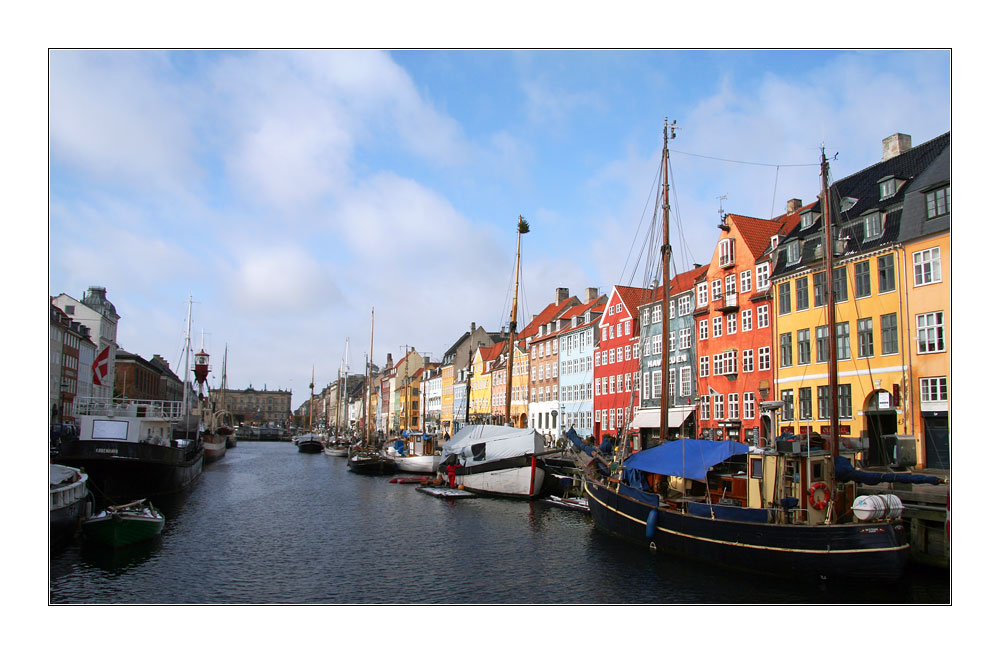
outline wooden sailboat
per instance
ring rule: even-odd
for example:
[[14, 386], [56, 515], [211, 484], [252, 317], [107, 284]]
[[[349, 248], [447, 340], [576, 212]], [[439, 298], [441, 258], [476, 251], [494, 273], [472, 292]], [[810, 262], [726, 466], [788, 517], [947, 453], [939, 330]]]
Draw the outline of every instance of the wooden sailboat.
[[[821, 443], [807, 443], [805, 449], [778, 446], [772, 432], [769, 445], [752, 450], [741, 442], [686, 439], [667, 441], [667, 396], [664, 382], [661, 400], [661, 445], [636, 453], [623, 461], [615, 476], [601, 455], [575, 438], [574, 444], [592, 457], [585, 468], [585, 492], [594, 522], [599, 527], [653, 549], [752, 571], [809, 579], [836, 577], [893, 580], [900, 576], [908, 557], [907, 530], [900, 518], [902, 504], [893, 496], [879, 496], [870, 502], [858, 494], [856, 483], [839, 475], [837, 410], [831, 410], [831, 448]], [[669, 256], [668, 147], [676, 126], [667, 122], [664, 131], [663, 158], [663, 280], [668, 285]], [[832, 279], [830, 201], [827, 181], [828, 161], [822, 156], [823, 208], [826, 236], [828, 279]], [[836, 389], [836, 355], [830, 352], [830, 385]], [[833, 323], [832, 285], [827, 285], [829, 320]], [[663, 314], [666, 322], [669, 291], [665, 288]], [[777, 403], [765, 403], [764, 408], [772, 411], [772, 426]]]
[[349, 370], [348, 362], [349, 337], [345, 346], [345, 353], [344, 362], [338, 370], [338, 400], [334, 425], [326, 439], [324, 446], [324, 452], [327, 456], [346, 457], [348, 453], [349, 441], [346, 430], [341, 427], [341, 408], [343, 407], [346, 415], [346, 394], [349, 375], [344, 374], [345, 368]]
[[[364, 419], [364, 426], [363, 441], [359, 446], [351, 448], [348, 453], [348, 466], [351, 471], [360, 474], [380, 475], [393, 473], [396, 469], [395, 462], [382, 451], [381, 444], [376, 441], [375, 437], [370, 431], [367, 419]], [[374, 310], [372, 310], [370, 345], [366, 376], [365, 407], [367, 407], [369, 395], [367, 388], [370, 383], [370, 372], [371, 351], [373, 347], [374, 321]]]
[[323, 440], [321, 436], [313, 431], [313, 415], [314, 393], [314, 367], [313, 369], [312, 378], [309, 386], [310, 390], [309, 430], [305, 433], [298, 436], [296, 442], [299, 452], [306, 453], [319, 453], [323, 451]]
[[445, 445], [442, 451], [442, 461], [438, 469], [442, 480], [476, 493], [523, 498], [535, 498], [542, 492], [545, 476], [545, 468], [539, 456], [545, 451], [544, 438], [532, 428], [523, 429], [510, 426], [511, 387], [514, 346], [516, 335], [517, 296], [519, 280], [521, 236], [529, 231], [529, 224], [519, 215], [515, 281], [507, 352], [505, 425], [472, 425], [462, 428]]

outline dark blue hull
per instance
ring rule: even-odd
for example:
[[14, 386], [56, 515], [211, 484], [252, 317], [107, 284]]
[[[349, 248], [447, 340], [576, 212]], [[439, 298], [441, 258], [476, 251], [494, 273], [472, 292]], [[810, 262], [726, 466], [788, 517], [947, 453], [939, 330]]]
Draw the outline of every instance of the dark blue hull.
[[[805, 578], [855, 578], [893, 580], [900, 576], [907, 561], [909, 548], [904, 524], [900, 521], [865, 524], [821, 525], [797, 525], [743, 522], [702, 517], [651, 505], [623, 494], [589, 477], [584, 484], [592, 518], [598, 527], [643, 545], [655, 544], [656, 550], [753, 572]], [[652, 539], [647, 537], [651, 509], [657, 511]]]

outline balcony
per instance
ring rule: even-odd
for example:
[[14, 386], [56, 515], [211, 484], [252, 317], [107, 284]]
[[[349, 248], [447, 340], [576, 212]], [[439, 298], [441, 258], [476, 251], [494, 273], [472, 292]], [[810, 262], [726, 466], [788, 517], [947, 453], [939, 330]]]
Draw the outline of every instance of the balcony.
[[730, 293], [732, 294], [727, 294], [721, 299], [716, 302], [715, 309], [724, 313], [730, 313], [739, 310], [739, 302], [737, 293]]

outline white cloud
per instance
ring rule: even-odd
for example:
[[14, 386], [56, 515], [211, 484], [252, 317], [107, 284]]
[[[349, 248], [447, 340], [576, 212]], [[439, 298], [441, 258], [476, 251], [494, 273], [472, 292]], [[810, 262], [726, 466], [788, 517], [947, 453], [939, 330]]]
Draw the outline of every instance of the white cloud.
[[236, 307], [244, 311], [272, 315], [276, 312], [299, 312], [306, 314], [312, 313], [317, 302], [328, 303], [337, 301], [341, 294], [337, 285], [321, 264], [300, 248], [289, 246], [262, 247], [242, 252], [240, 262], [232, 280], [232, 299]]

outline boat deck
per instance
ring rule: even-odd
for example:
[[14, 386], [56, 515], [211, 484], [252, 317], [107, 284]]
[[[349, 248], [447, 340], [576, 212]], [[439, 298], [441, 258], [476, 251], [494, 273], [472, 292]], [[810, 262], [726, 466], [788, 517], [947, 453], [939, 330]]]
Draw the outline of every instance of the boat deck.
[[444, 499], [455, 499], [477, 497], [474, 493], [468, 491], [443, 487], [423, 486], [419, 486], [416, 490], [430, 495]]

